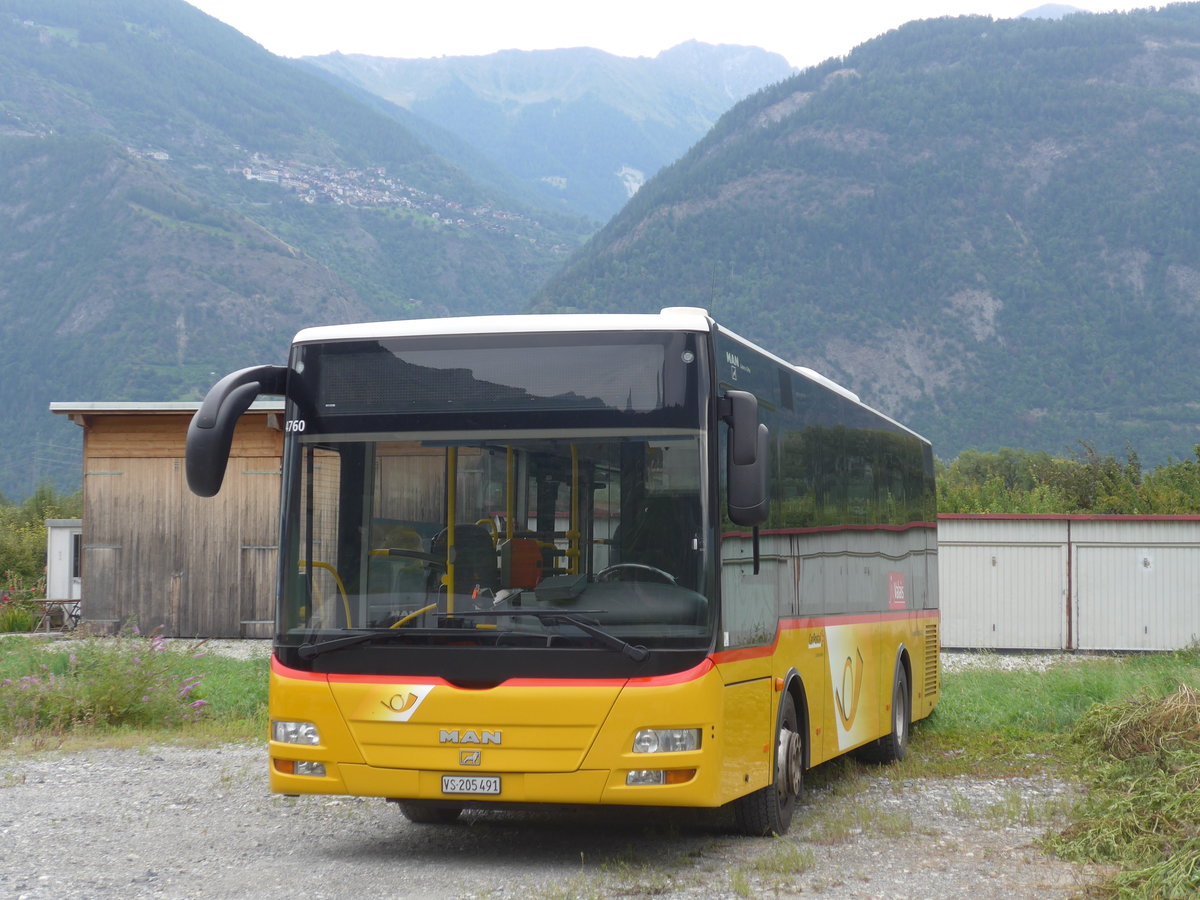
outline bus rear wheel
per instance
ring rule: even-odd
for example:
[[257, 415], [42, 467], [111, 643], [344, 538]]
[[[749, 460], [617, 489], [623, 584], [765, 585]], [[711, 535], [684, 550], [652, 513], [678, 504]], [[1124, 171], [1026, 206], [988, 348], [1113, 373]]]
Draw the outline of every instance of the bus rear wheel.
[[462, 812], [461, 807], [435, 805], [416, 802], [395, 801], [404, 817], [409, 821], [415, 824], [453, 824], [459, 817]]
[[737, 830], [741, 833], [754, 836], [783, 835], [788, 831], [796, 807], [802, 794], [803, 782], [804, 739], [799, 729], [795, 703], [791, 695], [784, 692], [781, 702], [780, 722], [777, 737], [774, 782], [733, 802]]
[[899, 665], [894, 683], [891, 714], [892, 728], [889, 734], [863, 747], [858, 751], [857, 756], [865, 761], [877, 763], [886, 763], [899, 762], [905, 758], [911, 727], [911, 700], [906, 669]]

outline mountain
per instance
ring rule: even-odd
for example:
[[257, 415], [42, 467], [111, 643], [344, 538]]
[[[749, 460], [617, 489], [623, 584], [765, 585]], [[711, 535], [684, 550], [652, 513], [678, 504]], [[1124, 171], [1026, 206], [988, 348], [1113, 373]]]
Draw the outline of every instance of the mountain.
[[511, 197], [495, 186], [507, 175], [475, 180], [413, 134], [401, 109], [342, 85], [300, 63], [275, 57], [247, 38], [179, 0], [4, 0], [0, 16], [0, 494], [20, 498], [45, 476], [64, 486], [79, 482], [79, 429], [46, 412], [51, 400], [162, 400], [199, 398], [217, 375], [241, 365], [282, 359], [294, 331], [306, 325], [431, 314], [517, 311], [586, 234], [587, 225]]
[[[458, 137], [559, 209], [604, 221], [613, 215], [648, 177], [686, 152], [734, 102], [795, 73], [783, 57], [754, 47], [703, 44], [692, 40], [650, 58], [625, 58], [586, 48], [539, 51], [505, 51], [485, 56], [399, 59], [339, 54], [309, 57], [306, 61], [394, 103], [421, 119]], [[424, 137], [422, 126], [408, 119], [409, 126]]]
[[1200, 4], [1176, 4], [1155, 11], [1042, 19], [945, 18], [911, 23], [742, 101], [683, 158], [650, 181], [539, 293], [536, 310], [647, 311], [668, 305], [698, 305], [765, 347], [846, 383], [869, 403], [915, 426], [946, 459], [969, 447], [1064, 451], [1082, 440], [1117, 454], [1131, 446], [1149, 460], [1189, 457], [1200, 431]]

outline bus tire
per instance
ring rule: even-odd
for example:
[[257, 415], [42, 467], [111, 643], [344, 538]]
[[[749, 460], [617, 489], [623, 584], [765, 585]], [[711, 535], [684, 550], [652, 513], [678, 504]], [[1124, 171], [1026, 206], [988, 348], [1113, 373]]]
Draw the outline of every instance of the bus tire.
[[733, 807], [737, 832], [754, 836], [784, 835], [788, 831], [794, 812], [802, 793], [803, 784], [804, 738], [798, 726], [798, 719], [794, 700], [791, 693], [782, 694], [780, 718], [777, 736], [775, 773], [771, 784], [734, 801]]
[[905, 758], [911, 726], [911, 698], [906, 670], [903, 665], [898, 665], [894, 683], [891, 716], [892, 727], [889, 734], [860, 748], [856, 755], [862, 760], [875, 763], [886, 763], [899, 762]]
[[439, 806], [416, 802], [407, 802], [401, 801], [397, 804], [403, 816], [411, 823], [433, 825], [442, 824], [453, 824], [463, 811], [461, 807], [445, 806]]

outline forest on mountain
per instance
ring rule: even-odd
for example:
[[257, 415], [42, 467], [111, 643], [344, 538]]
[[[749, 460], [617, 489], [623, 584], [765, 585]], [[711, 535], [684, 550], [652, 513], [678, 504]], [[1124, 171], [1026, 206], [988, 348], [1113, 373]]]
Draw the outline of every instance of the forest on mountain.
[[1133, 445], [1152, 463], [1185, 455], [1195, 443], [1200, 392], [1197, 340], [1200, 309], [1200, 5], [1191, 3], [1126, 14], [1072, 15], [1057, 21], [948, 18], [911, 23], [748, 98], [725, 115], [703, 141], [651, 182], [540, 291], [538, 310], [642, 311], [679, 304], [707, 306], [719, 320], [774, 352], [845, 382], [869, 403], [926, 433], [944, 459], [971, 448], [1017, 447], [1060, 454], [1081, 439], [1107, 454]]

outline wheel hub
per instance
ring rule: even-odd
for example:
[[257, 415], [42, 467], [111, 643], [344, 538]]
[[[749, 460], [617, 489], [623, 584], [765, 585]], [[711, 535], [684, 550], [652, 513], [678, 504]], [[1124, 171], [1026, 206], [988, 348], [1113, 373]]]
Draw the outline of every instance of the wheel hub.
[[796, 797], [800, 794], [802, 783], [802, 742], [799, 734], [787, 729], [781, 729], [777, 749], [777, 774], [776, 781], [778, 792], [785, 797]]

